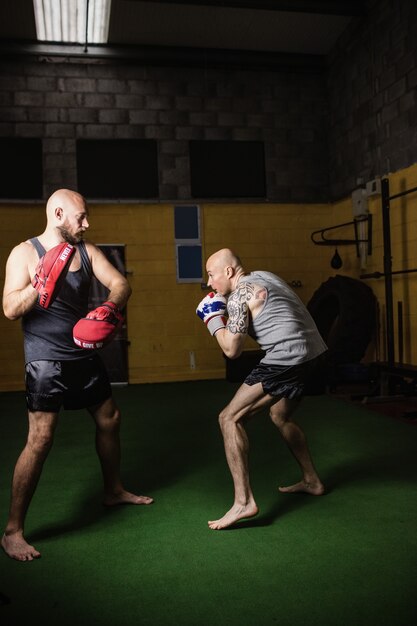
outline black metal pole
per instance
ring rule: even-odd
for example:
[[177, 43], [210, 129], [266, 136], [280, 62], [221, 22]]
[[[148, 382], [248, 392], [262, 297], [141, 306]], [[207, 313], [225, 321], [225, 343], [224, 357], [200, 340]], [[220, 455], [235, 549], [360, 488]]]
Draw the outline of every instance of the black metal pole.
[[[372, 273], [366, 274], [361, 274], [359, 277], [362, 279], [376, 278], [377, 279], [382, 277], [386, 274], [377, 271]], [[402, 274], [413, 273], [417, 272], [417, 268], [413, 268], [413, 269], [400, 270], [391, 272], [392, 275], [397, 275]]]
[[86, 5], [86, 20], [85, 37], [85, 41], [84, 52], [87, 53], [88, 51], [88, 25], [89, 19], [88, 21], [89, 13], [89, 0], [87, 0]]
[[383, 239], [384, 261], [385, 295], [386, 319], [387, 347], [387, 358], [388, 366], [393, 366], [395, 357], [394, 354], [394, 328], [393, 305], [392, 272], [391, 240], [390, 225], [390, 207], [389, 184], [389, 180], [385, 177], [381, 182], [382, 215], [383, 219]]
[[398, 362], [403, 365], [403, 345], [404, 347], [403, 338], [403, 305], [402, 301], [397, 301], [397, 308], [398, 340]]

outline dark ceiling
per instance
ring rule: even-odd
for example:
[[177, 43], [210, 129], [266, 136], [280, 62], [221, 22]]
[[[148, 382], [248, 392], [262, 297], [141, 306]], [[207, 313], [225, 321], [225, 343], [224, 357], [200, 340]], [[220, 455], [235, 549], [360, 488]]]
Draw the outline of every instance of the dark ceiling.
[[[206, 55], [219, 55], [220, 51], [227, 55], [245, 54], [260, 57], [283, 55], [326, 55], [355, 16], [365, 16], [365, 2], [358, 0], [186, 0], [181, 2], [170, 0], [112, 0], [108, 45], [99, 47], [90, 45], [84, 49], [84, 53], [105, 56], [116, 56], [129, 50], [130, 55], [146, 54], [151, 61], [157, 50], [160, 60], [178, 57], [180, 51], [191, 58], [198, 51], [204, 50]], [[57, 47], [50, 44], [36, 44], [35, 22], [32, 0], [0, 0], [0, 50], [1, 54], [28, 52], [39, 54], [83, 52], [83, 45]]]

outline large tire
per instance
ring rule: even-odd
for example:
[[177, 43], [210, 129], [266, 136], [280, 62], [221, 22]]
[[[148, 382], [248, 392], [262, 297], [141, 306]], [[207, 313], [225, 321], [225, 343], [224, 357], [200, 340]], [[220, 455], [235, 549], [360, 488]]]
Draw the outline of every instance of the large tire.
[[376, 325], [377, 313], [377, 301], [372, 289], [359, 280], [339, 275], [330, 278], [319, 287], [308, 303], [307, 307], [329, 349], [328, 358], [329, 366], [359, 363], [363, 357], [373, 337]]

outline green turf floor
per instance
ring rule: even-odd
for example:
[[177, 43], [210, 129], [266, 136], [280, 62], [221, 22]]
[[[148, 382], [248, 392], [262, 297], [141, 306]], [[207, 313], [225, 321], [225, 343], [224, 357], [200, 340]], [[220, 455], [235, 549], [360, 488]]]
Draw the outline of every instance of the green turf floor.
[[[248, 423], [252, 485], [261, 513], [233, 530], [210, 531], [206, 520], [220, 517], [232, 504], [232, 487], [216, 417], [237, 386], [224, 380], [135, 386], [115, 389], [115, 396], [122, 410], [122, 474], [127, 488], [156, 498], [153, 506], [104, 509], [101, 504], [101, 478], [94, 448], [94, 427], [86, 412], [62, 412], [56, 438], [27, 518], [26, 536], [42, 553], [42, 559], [29, 563], [18, 563], [0, 553], [0, 622], [3, 626], [36, 623], [47, 625], [151, 625], [160, 626], [353, 625], [410, 626], [417, 623], [417, 424], [404, 423], [329, 396], [306, 397], [295, 418], [306, 432], [317, 468], [329, 491], [324, 497], [279, 494], [276, 487], [299, 479], [297, 466], [265, 412]], [[0, 394], [0, 524], [6, 523], [11, 475], [27, 431], [23, 393]]]

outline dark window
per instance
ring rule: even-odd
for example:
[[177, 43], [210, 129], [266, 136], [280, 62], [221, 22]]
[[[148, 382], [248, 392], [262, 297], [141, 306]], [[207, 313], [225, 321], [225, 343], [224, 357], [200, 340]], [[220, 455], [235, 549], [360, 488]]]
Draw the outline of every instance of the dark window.
[[196, 205], [179, 205], [174, 207], [174, 220], [175, 238], [177, 269], [177, 283], [202, 282], [202, 250], [200, 232], [200, 208]]
[[3, 156], [0, 180], [0, 197], [14, 199], [39, 199], [43, 197], [42, 162], [42, 140], [38, 138], [0, 138], [0, 149]]
[[192, 198], [262, 198], [266, 196], [264, 147], [262, 142], [252, 141], [210, 141], [190, 141], [190, 156], [191, 190]]
[[177, 282], [202, 282], [202, 245], [177, 245]]
[[186, 205], [182, 206], [174, 206], [174, 215], [175, 237], [176, 240], [200, 240], [199, 208], [198, 206], [192, 205]]
[[155, 140], [77, 140], [77, 165], [78, 187], [79, 192], [88, 198], [157, 198], [159, 194], [158, 185], [157, 146]]

